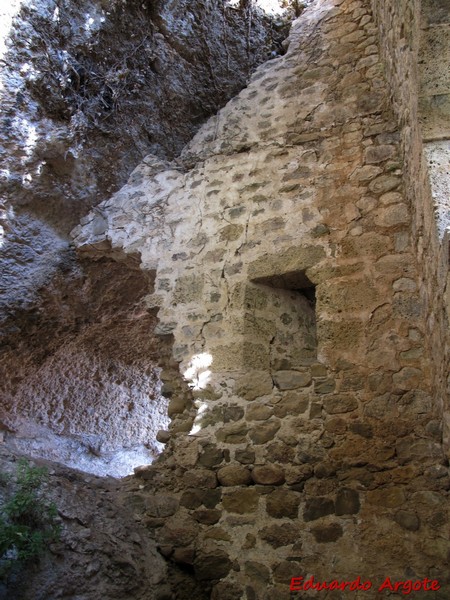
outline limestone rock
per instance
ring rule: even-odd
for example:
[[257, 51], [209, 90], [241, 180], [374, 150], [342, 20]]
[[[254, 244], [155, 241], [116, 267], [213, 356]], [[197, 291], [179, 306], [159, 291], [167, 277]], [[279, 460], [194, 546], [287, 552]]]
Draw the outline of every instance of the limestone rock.
[[299, 371], [279, 371], [274, 374], [274, 379], [277, 386], [282, 390], [288, 390], [300, 388], [308, 386], [311, 382], [311, 375], [310, 371], [301, 372]]
[[217, 472], [217, 476], [219, 483], [223, 486], [227, 486], [248, 485], [251, 481], [252, 478], [249, 469], [241, 465], [228, 465], [223, 467]]
[[335, 506], [333, 500], [328, 498], [321, 497], [311, 498], [306, 500], [305, 507], [303, 514], [304, 521], [309, 521], [316, 520], [326, 515], [333, 514], [335, 510]]
[[255, 512], [258, 504], [259, 496], [255, 489], [248, 488], [235, 491], [224, 493], [222, 503], [225, 510], [234, 513], [243, 514]]
[[265, 371], [252, 371], [239, 379], [236, 384], [236, 394], [250, 401], [269, 394], [272, 392], [273, 382], [270, 374]]
[[210, 488], [209, 489], [217, 487], [217, 481], [216, 474], [212, 471], [204, 469], [198, 469], [192, 469], [185, 472], [183, 476], [183, 481], [187, 487]]
[[284, 523], [280, 525], [271, 525], [262, 529], [260, 534], [261, 538], [274, 548], [295, 544], [300, 539], [301, 529], [297, 524], [291, 523]]
[[285, 479], [284, 471], [280, 466], [271, 464], [266, 464], [264, 465], [258, 465], [254, 467], [251, 473], [251, 477], [256, 484], [267, 485], [281, 485], [284, 483]]
[[335, 502], [335, 515], [355, 514], [359, 512], [360, 508], [360, 503], [359, 496], [358, 492], [349, 488], [343, 488], [338, 491]]
[[295, 520], [298, 516], [298, 509], [300, 501], [300, 497], [298, 493], [283, 489], [279, 489], [267, 495], [266, 502], [266, 508], [267, 512], [271, 517], [278, 518], [288, 517]]
[[232, 563], [226, 552], [218, 548], [217, 548], [205, 554], [199, 553], [196, 557], [194, 563], [196, 578], [201, 581], [210, 580], [218, 580], [226, 577], [230, 571], [232, 566]]
[[331, 523], [333, 524], [315, 526], [311, 530], [312, 534], [313, 534], [316, 541], [320, 543], [328, 543], [337, 541], [343, 534], [342, 526], [336, 523]]

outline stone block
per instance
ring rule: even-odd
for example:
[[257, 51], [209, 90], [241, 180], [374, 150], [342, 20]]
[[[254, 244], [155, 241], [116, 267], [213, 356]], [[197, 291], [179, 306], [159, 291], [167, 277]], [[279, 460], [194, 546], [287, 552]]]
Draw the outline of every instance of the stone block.
[[341, 526], [337, 523], [331, 523], [333, 524], [321, 525], [312, 528], [311, 531], [317, 543], [325, 543], [334, 542], [338, 540], [343, 534], [343, 530]]
[[267, 495], [266, 502], [266, 510], [269, 516], [276, 518], [281, 518], [286, 517], [292, 519], [296, 519], [298, 516], [298, 509], [300, 501], [300, 497], [298, 493], [284, 489], [279, 489]]
[[258, 504], [259, 496], [256, 490], [251, 488], [244, 488], [236, 491], [226, 492], [223, 496], [222, 502], [223, 508], [229, 512], [241, 514], [252, 513], [256, 511]]
[[269, 406], [261, 404], [251, 404], [246, 410], [245, 415], [247, 420], [252, 421], [266, 421], [271, 417], [273, 412], [273, 408]]
[[249, 469], [239, 464], [229, 465], [223, 467], [217, 472], [217, 476], [219, 483], [223, 486], [229, 486], [248, 485], [251, 481], [252, 478]]
[[355, 514], [359, 512], [360, 508], [360, 503], [359, 496], [358, 492], [352, 489], [348, 488], [343, 488], [338, 491], [336, 496], [335, 505], [335, 514], [339, 516], [349, 514]]
[[417, 531], [420, 527], [420, 522], [418, 516], [414, 513], [409, 511], [403, 510], [398, 510], [394, 516], [394, 521], [398, 524], [404, 529], [411, 531]]
[[384, 488], [368, 491], [366, 497], [367, 503], [379, 506], [383, 508], [395, 508], [401, 506], [406, 500], [405, 491], [399, 487], [392, 487], [388, 488]]
[[321, 497], [314, 497], [306, 500], [303, 516], [304, 521], [309, 521], [316, 520], [324, 516], [334, 513], [335, 509], [335, 505], [332, 499]]
[[297, 371], [288, 370], [286, 371], [280, 371], [276, 372], [273, 376], [275, 383], [280, 390], [290, 390], [304, 387], [308, 386], [311, 382], [311, 374], [309, 370], [303, 372]]
[[323, 399], [323, 403], [325, 411], [330, 414], [338, 414], [350, 412], [358, 408], [358, 404], [356, 399], [353, 395], [347, 394], [338, 394], [340, 395], [327, 396]]
[[392, 145], [376, 145], [370, 146], [365, 150], [365, 162], [368, 164], [374, 164], [378, 163], [383, 162], [392, 157], [396, 152], [396, 146]]
[[232, 568], [232, 563], [226, 552], [216, 547], [215, 549], [207, 553], [199, 553], [196, 557], [194, 562], [195, 576], [199, 581], [218, 580], [226, 577]]
[[216, 474], [212, 471], [205, 469], [190, 469], [184, 473], [183, 478], [183, 482], [187, 487], [202, 488], [207, 488], [212, 489], [217, 487], [217, 481]]
[[263, 465], [258, 465], [254, 467], [251, 473], [251, 477], [256, 484], [267, 485], [282, 485], [285, 480], [284, 471], [280, 466], [272, 464], [267, 464]]
[[280, 421], [268, 421], [263, 423], [256, 425], [251, 428], [249, 432], [249, 436], [253, 443], [257, 445], [266, 443], [274, 438], [276, 434], [280, 427]]

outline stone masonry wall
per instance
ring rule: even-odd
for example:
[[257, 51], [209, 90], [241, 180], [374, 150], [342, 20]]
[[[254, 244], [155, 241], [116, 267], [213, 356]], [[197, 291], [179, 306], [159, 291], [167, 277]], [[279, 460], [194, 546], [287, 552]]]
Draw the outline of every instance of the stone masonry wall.
[[448, 143], [448, 100], [446, 75], [449, 59], [446, 44], [450, 11], [445, 2], [385, 2], [374, 0], [372, 4], [377, 17], [380, 40], [393, 106], [401, 125], [402, 159], [404, 166], [405, 191], [412, 206], [412, 234], [417, 250], [418, 267], [421, 273], [419, 291], [427, 325], [426, 335], [427, 353], [431, 356], [433, 393], [442, 416], [444, 427], [444, 441], [448, 454], [450, 446], [450, 408], [448, 404], [449, 390], [448, 374], [449, 370], [448, 331], [449, 309], [448, 296], [450, 288], [448, 277], [449, 268], [448, 241], [448, 217], [449, 161], [447, 149]]
[[[148, 309], [159, 307], [157, 333], [174, 337], [173, 355], [190, 390], [173, 393], [169, 405], [172, 422], [169, 431], [158, 434], [168, 447], [155, 465], [138, 469], [129, 491], [147, 506], [139, 513], [168, 559], [190, 566], [216, 599], [288, 599], [290, 577], [373, 581], [372, 590], [352, 592], [351, 598], [378, 598], [377, 588], [387, 575], [394, 580], [437, 578], [441, 587], [432, 597], [449, 597], [448, 470], [442, 447], [442, 399], [437, 397], [436, 368], [427, 338], [435, 305], [427, 296], [436, 267], [425, 270], [418, 234], [418, 208], [413, 202], [409, 177], [411, 165], [402, 163], [407, 124], [394, 108], [369, 0], [316, 0], [293, 26], [288, 53], [259, 67], [248, 86], [203, 127], [175, 162], [163, 163], [151, 155], [135, 170], [125, 188], [86, 217], [74, 233], [79, 252], [96, 257], [111, 251], [140, 254], [142, 269], [157, 270], [154, 293], [146, 298]], [[350, 598], [348, 592], [330, 592], [325, 598]]]

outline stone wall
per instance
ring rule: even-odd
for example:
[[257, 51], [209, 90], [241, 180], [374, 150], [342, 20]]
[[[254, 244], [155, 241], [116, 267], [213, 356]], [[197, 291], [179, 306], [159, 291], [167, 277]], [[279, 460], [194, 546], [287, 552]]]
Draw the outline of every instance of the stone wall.
[[[376, 598], [376, 588], [387, 575], [397, 580], [437, 577], [442, 585], [435, 598], [448, 596], [448, 469], [442, 446], [442, 368], [443, 334], [429, 337], [439, 303], [431, 294], [437, 275], [437, 238], [429, 208], [413, 196], [412, 172], [421, 162], [420, 142], [405, 164], [405, 145], [417, 143], [406, 117], [409, 99], [389, 90], [398, 77], [379, 53], [379, 35], [368, 1], [328, 0], [314, 2], [294, 25], [287, 54], [260, 66], [247, 87], [203, 127], [175, 162], [163, 164], [151, 155], [137, 168], [126, 187], [88, 216], [74, 233], [79, 252], [99, 257], [110, 244], [114, 251], [140, 253], [142, 269], [156, 269], [155, 292], [147, 297], [148, 308], [159, 307], [157, 333], [174, 337], [173, 355], [191, 392], [172, 396], [169, 407], [173, 418], [169, 431], [159, 434], [169, 445], [157, 464], [137, 471], [143, 481], [142, 496], [158, 488], [154, 508], [143, 515], [168, 559], [193, 566], [198, 579], [213, 587], [212, 598], [289, 598], [289, 578], [314, 575], [317, 580], [372, 580], [374, 589], [351, 597]], [[426, 190], [426, 171], [422, 171], [416, 188]], [[390, 31], [388, 17], [382, 14], [381, 33]], [[425, 248], [432, 248], [436, 261], [425, 261]], [[394, 37], [385, 52], [398, 50]]]
[[401, 126], [402, 156], [404, 171], [405, 190], [412, 207], [412, 235], [416, 246], [419, 269], [422, 274], [420, 286], [420, 296], [426, 316], [427, 332], [426, 338], [427, 352], [431, 357], [433, 392], [444, 425], [444, 441], [448, 454], [450, 445], [448, 362], [448, 334], [449, 328], [448, 289], [449, 256], [448, 251], [448, 167], [448, 112], [445, 75], [448, 62], [448, 50], [445, 45], [448, 28], [449, 10], [445, 2], [406, 2], [388, 3], [375, 0], [372, 4], [377, 18], [380, 41], [394, 109]]

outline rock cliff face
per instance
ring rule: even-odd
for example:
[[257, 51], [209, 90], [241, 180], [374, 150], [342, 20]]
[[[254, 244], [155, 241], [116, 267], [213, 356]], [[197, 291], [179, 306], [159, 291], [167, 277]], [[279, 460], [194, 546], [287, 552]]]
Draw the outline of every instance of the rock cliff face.
[[[358, 0], [321, 0], [309, 7], [292, 29], [288, 53], [259, 67], [248, 86], [203, 127], [173, 163], [148, 155], [121, 191], [98, 207], [73, 233], [82, 256], [139, 255], [143, 271], [156, 271], [154, 292], [145, 299], [149, 309], [158, 309], [157, 335], [173, 337], [173, 354], [181, 373], [162, 371], [168, 390], [171, 427], [158, 435], [168, 446], [156, 465], [137, 471], [143, 482], [142, 496], [154, 493], [157, 506], [172, 505], [171, 516], [164, 522], [147, 510], [148, 523], [164, 555], [176, 563], [192, 565], [197, 578], [212, 588], [212, 598], [289, 598], [289, 578], [314, 575], [316, 580], [352, 581], [357, 574], [373, 585], [363, 596], [372, 599], [387, 575], [396, 581], [431, 578], [440, 580], [436, 598], [448, 597], [449, 583], [446, 568], [450, 546], [448, 527], [448, 434], [441, 433], [448, 407], [444, 400], [447, 370], [446, 343], [448, 317], [444, 302], [448, 256], [440, 244], [418, 122], [417, 97], [417, 36], [420, 16], [417, 5]], [[406, 64], [398, 64], [400, 51]]]

